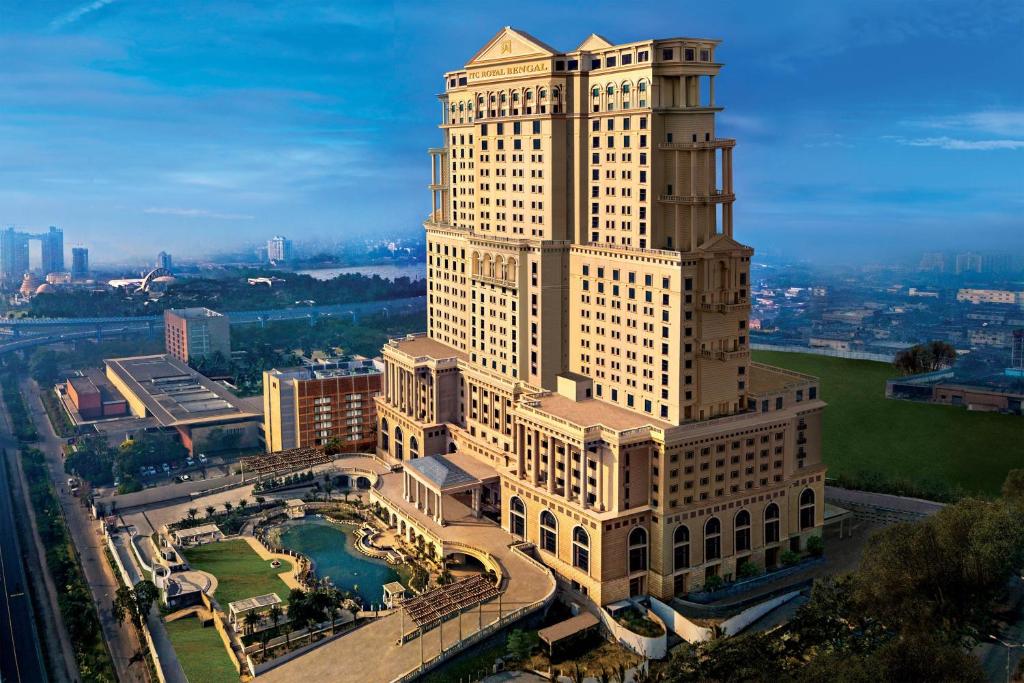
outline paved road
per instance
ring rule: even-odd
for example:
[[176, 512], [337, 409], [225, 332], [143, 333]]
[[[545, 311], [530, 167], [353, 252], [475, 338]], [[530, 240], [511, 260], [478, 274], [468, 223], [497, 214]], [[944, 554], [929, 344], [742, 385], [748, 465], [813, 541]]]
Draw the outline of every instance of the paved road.
[[105, 556], [98, 522], [93, 521], [79, 499], [67, 493], [61, 453], [62, 439], [54, 433], [40, 398], [36, 384], [30, 380], [23, 380], [21, 386], [26, 398], [32, 417], [42, 440], [35, 446], [44, 451], [52, 480], [57, 491], [71, 537], [78, 552], [84, 573], [97, 606], [103, 635], [111, 652], [118, 678], [121, 683], [149, 682], [149, 667], [143, 660], [131, 661], [133, 656], [142, 649], [134, 628], [129, 622], [118, 623], [112, 614], [113, 599], [118, 588], [118, 583]]
[[0, 538], [0, 680], [31, 683], [47, 680], [41, 654], [40, 640], [36, 627], [22, 560], [22, 555], [12, 505], [6, 463], [0, 462]]

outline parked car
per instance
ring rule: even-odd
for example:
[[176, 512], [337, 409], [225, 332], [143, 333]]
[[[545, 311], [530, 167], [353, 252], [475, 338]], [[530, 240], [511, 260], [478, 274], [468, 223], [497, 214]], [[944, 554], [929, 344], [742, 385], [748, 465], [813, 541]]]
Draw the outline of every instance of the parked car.
[[185, 482], [190, 480], [190, 475], [188, 474], [183, 474], [176, 478], [181, 482]]

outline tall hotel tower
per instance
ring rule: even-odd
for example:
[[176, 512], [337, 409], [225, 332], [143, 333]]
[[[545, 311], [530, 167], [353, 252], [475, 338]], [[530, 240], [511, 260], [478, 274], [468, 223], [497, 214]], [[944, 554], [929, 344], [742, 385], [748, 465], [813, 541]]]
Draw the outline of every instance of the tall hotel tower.
[[490, 509], [506, 531], [531, 542], [564, 587], [604, 604], [637, 594], [669, 596], [697, 589], [711, 576], [736, 577], [739, 565], [775, 566], [786, 549], [799, 550], [822, 529], [824, 470], [820, 451], [822, 403], [815, 378], [751, 362], [748, 326], [751, 248], [733, 240], [733, 140], [716, 136], [716, 40], [675, 38], [614, 45], [594, 34], [571, 52], [561, 53], [522, 31], [505, 27], [462, 68], [445, 74], [440, 98], [442, 145], [432, 150], [431, 211], [425, 223], [428, 246], [428, 332], [392, 341], [383, 350], [386, 389], [378, 399], [378, 453], [396, 465], [457, 482], [462, 475], [492, 484], [473, 494], [474, 510]]

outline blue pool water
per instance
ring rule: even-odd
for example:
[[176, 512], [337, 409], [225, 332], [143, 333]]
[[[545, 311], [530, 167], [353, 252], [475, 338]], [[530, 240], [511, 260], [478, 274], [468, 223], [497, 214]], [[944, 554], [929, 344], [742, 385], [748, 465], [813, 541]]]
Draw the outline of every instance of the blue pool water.
[[281, 545], [304, 554], [314, 561], [317, 577], [328, 577], [340, 588], [357, 592], [366, 604], [380, 604], [383, 600], [382, 584], [398, 580], [398, 575], [390, 565], [383, 561], [367, 557], [359, 553], [353, 546], [356, 538], [349, 528], [335, 525], [319, 517], [309, 517], [302, 520], [289, 523], [282, 532], [280, 538]]

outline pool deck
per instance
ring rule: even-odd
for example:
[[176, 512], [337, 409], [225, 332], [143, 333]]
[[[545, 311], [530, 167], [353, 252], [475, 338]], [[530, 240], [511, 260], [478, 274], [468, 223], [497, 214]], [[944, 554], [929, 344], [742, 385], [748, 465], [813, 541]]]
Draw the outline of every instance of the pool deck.
[[440, 650], [442, 631], [444, 648], [449, 649], [460, 641], [460, 634], [468, 636], [491, 623], [512, 610], [542, 601], [554, 591], [554, 580], [550, 572], [508, 547], [519, 540], [489, 520], [475, 518], [470, 510], [453, 499], [444, 499], [446, 525], [442, 527], [405, 500], [402, 494], [402, 473], [377, 472], [384, 467], [378, 461], [362, 457], [376, 464], [374, 471], [381, 475], [376, 490], [443, 541], [465, 544], [490, 555], [500, 564], [505, 578], [505, 589], [500, 598], [485, 603], [404, 644], [399, 644], [402, 628], [407, 633], [414, 629], [410, 619], [395, 612], [258, 676], [260, 681], [290, 683], [299, 680], [336, 680], [342, 672], [346, 680], [375, 681], [391, 681], [416, 668], [422, 659], [435, 657]]

